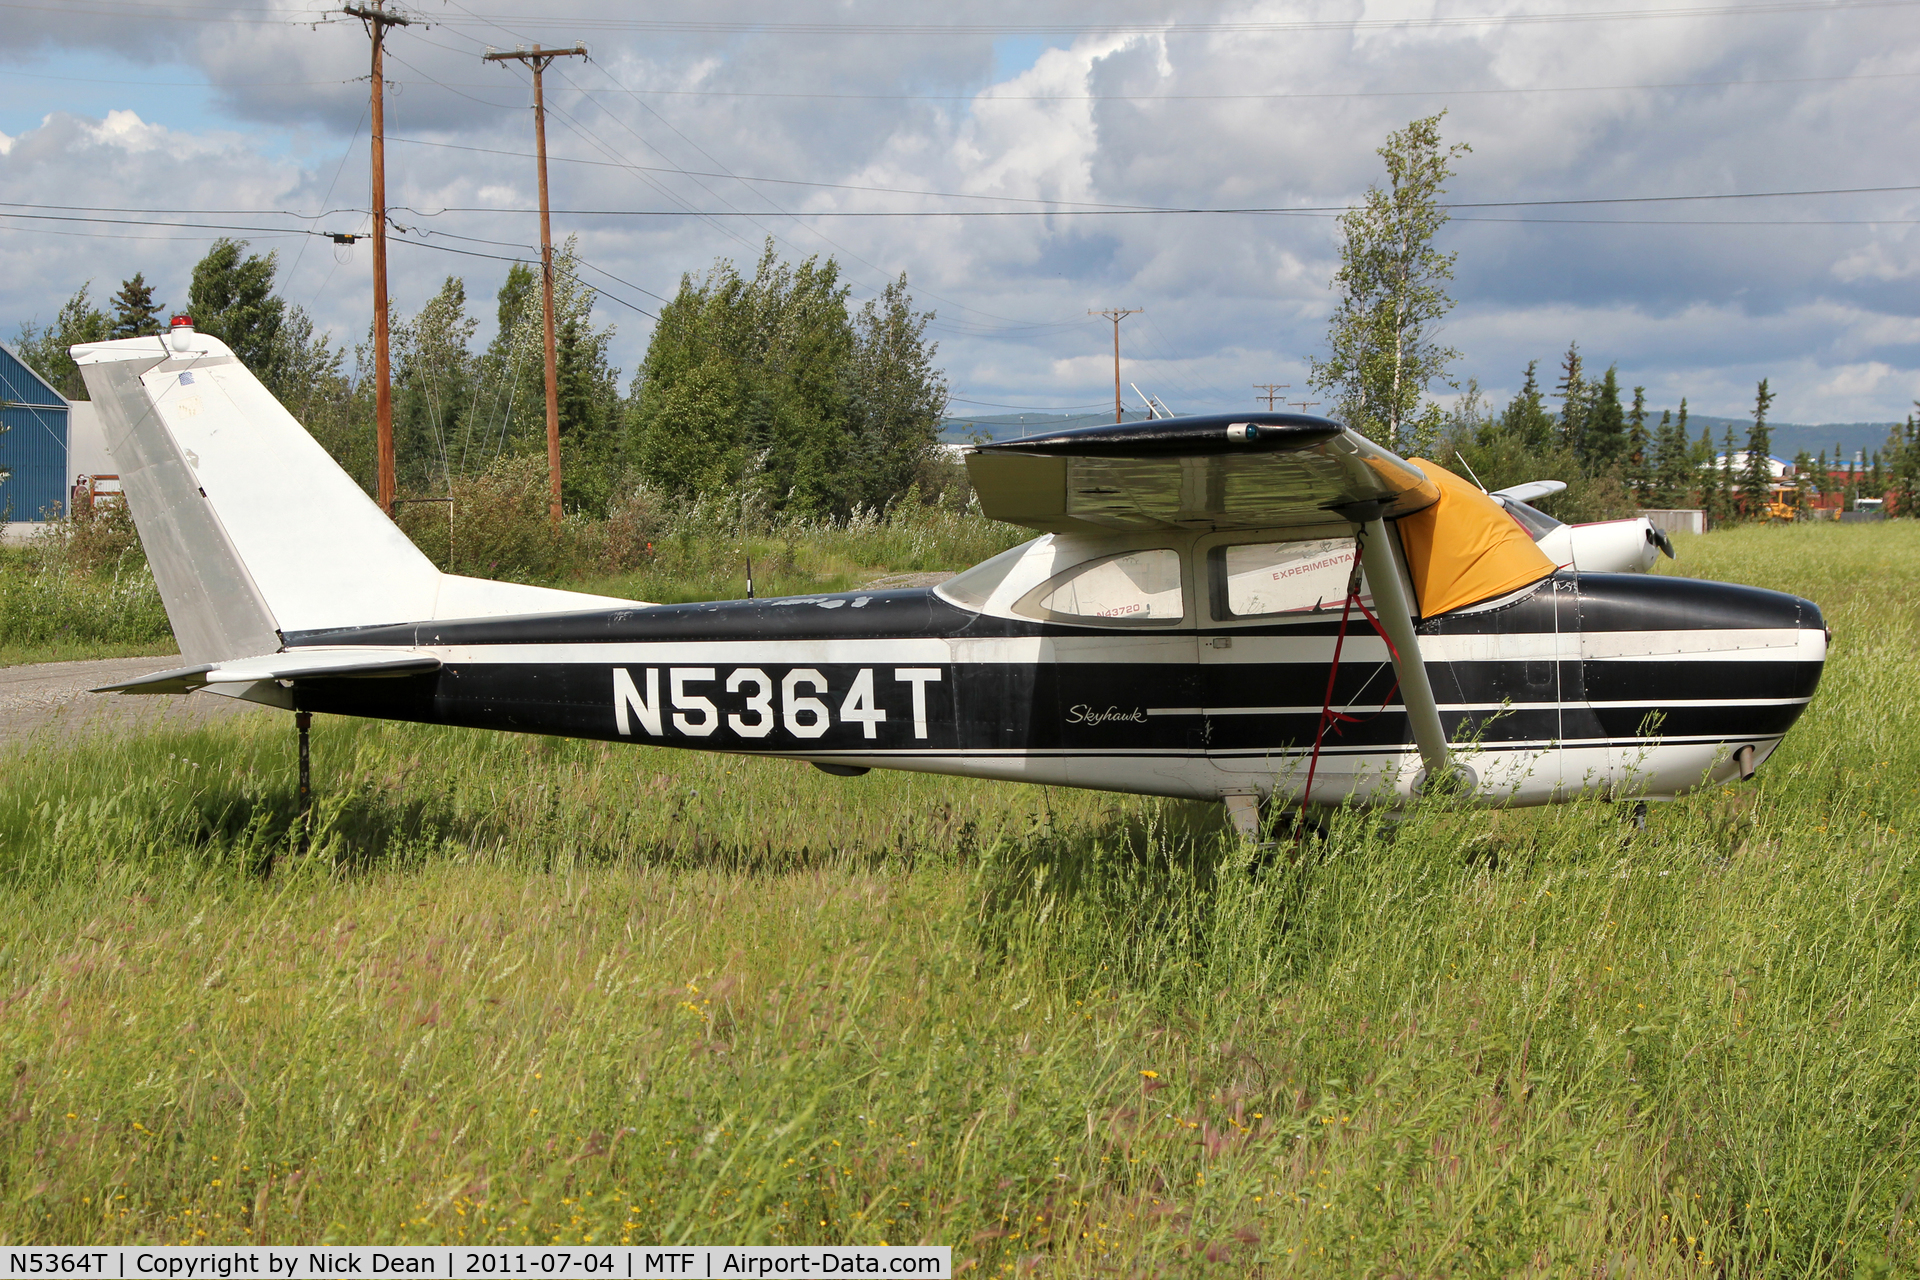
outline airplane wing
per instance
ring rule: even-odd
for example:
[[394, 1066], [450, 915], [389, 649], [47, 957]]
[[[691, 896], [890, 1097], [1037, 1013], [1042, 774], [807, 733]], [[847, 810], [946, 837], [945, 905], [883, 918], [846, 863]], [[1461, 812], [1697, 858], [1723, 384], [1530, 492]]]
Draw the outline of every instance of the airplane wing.
[[1554, 480], [1539, 480], [1494, 491], [1489, 496], [1498, 499], [1509, 499], [1521, 502], [1530, 502], [1536, 499], [1564, 491], [1567, 487], [1565, 482]]
[[1368, 503], [1371, 514], [1391, 518], [1413, 513], [1439, 500], [1439, 489], [1420, 469], [1334, 422], [1306, 415], [1269, 413], [1197, 416], [1085, 428], [979, 446], [966, 456], [972, 481], [987, 516], [1047, 532], [1173, 528], [1250, 528], [1323, 523], [1333, 511]]
[[178, 668], [91, 690], [132, 694], [184, 694], [209, 685], [244, 684], [285, 679], [394, 677], [428, 673], [443, 665], [438, 657], [409, 650], [343, 647], [331, 648], [316, 647]]

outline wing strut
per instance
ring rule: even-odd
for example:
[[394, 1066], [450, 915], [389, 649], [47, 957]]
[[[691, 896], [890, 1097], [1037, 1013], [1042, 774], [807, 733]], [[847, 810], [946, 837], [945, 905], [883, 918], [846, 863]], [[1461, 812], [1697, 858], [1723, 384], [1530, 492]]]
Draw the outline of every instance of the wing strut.
[[[1353, 504], [1343, 512], [1362, 524], [1362, 560], [1381, 621], [1393, 643], [1393, 663], [1414, 737], [1425, 768], [1415, 790], [1423, 789], [1429, 779], [1445, 777], [1461, 770], [1450, 761], [1447, 740], [1413, 626], [1413, 611], [1405, 592], [1400, 550], [1375, 502]], [[1471, 774], [1464, 780], [1472, 786]]]

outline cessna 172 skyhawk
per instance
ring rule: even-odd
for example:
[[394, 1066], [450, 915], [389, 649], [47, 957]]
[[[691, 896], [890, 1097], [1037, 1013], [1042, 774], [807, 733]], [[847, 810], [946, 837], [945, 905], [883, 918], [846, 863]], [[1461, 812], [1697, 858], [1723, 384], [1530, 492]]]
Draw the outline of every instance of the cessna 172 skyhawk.
[[1485, 804], [1541, 804], [1595, 790], [1655, 798], [1752, 771], [1777, 745], [1816, 689], [1829, 638], [1813, 603], [1767, 590], [1649, 575], [1563, 573], [1495, 500], [1434, 464], [1401, 459], [1330, 420], [1282, 413], [1197, 416], [1090, 428], [979, 447], [967, 459], [984, 510], [1041, 535], [934, 588], [664, 606], [441, 574], [219, 341], [182, 325], [169, 334], [75, 347], [187, 666], [114, 687], [125, 693], [208, 691], [295, 710], [320, 712], [793, 758], [845, 775], [882, 767], [1224, 801], [1241, 830], [1252, 830], [1259, 804], [1401, 803], [1438, 776]]

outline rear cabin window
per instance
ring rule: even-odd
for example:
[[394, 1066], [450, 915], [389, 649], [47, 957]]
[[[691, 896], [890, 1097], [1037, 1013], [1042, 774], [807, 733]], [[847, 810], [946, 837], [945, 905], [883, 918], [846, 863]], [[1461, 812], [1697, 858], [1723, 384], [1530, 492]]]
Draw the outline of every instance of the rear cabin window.
[[[1242, 618], [1307, 613], [1326, 609], [1339, 610], [1345, 599], [1358, 548], [1353, 538], [1335, 539], [1240, 544], [1213, 548], [1208, 555], [1216, 618]], [[1371, 604], [1371, 597], [1362, 586], [1361, 598]]]
[[1172, 549], [1152, 549], [1125, 553], [1081, 564], [1041, 585], [1025, 599], [1021, 611], [1049, 618], [1071, 618], [1113, 624], [1174, 623], [1184, 617], [1180, 555]]

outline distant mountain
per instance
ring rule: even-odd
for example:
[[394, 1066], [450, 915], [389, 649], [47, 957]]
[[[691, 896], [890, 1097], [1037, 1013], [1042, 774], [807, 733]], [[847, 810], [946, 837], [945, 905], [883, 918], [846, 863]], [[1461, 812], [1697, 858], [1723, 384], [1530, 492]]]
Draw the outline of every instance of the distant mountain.
[[[1900, 423], [1830, 423], [1820, 424], [1770, 423], [1771, 453], [1789, 463], [1802, 448], [1815, 457], [1824, 449], [1832, 460], [1837, 446], [1842, 460], [1863, 450], [1869, 461], [1873, 453], [1884, 450], [1888, 434]], [[1744, 450], [1750, 418], [1728, 418], [1689, 414], [1689, 432], [1696, 440], [1702, 426], [1711, 427], [1716, 446], [1722, 443], [1725, 427], [1733, 426], [1736, 450]], [[1658, 413], [1649, 414], [1649, 431], [1658, 423]]]

